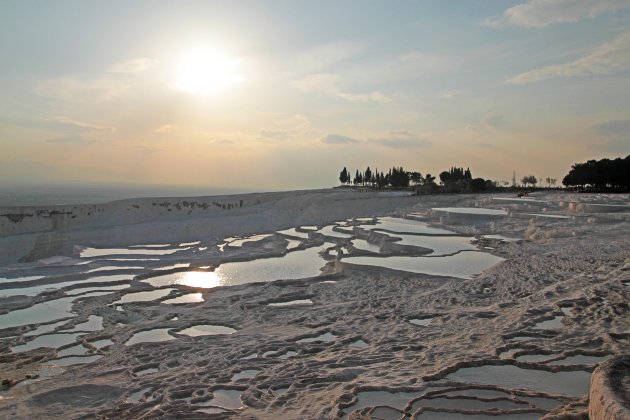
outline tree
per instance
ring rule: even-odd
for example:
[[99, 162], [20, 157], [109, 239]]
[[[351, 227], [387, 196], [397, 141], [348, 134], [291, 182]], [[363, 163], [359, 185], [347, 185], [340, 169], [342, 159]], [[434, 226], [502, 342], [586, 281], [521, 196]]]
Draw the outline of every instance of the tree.
[[442, 183], [443, 184], [444, 184], [451, 179], [451, 173], [448, 171], [444, 171], [439, 174], [439, 178]]
[[413, 183], [417, 185], [417, 184], [421, 183], [422, 179], [423, 179], [421, 173], [419, 172], [414, 172], [416, 171], [409, 173], [409, 178]]
[[349, 182], [349, 178], [350, 178], [349, 174], [346, 168], [347, 167], [344, 167], [340, 174], [339, 179], [341, 183], [345, 185], [346, 184]]
[[531, 184], [533, 186], [535, 186], [536, 185], [538, 181], [536, 177], [532, 175], [527, 175], [529, 176], [524, 176], [521, 181], [522, 185], [523, 183], [526, 188], [528, 184]]
[[370, 166], [368, 166], [364, 174], [364, 177], [363, 182], [368, 184], [372, 182], [372, 173], [369, 167]]
[[435, 179], [436, 178], [429, 173], [428, 172], [425, 176], [424, 184], [429, 184], [434, 183]]
[[575, 186], [581, 188], [589, 187], [589, 189], [597, 191], [605, 191], [609, 190], [616, 191], [626, 191], [630, 190], [630, 155], [624, 158], [594, 160], [590, 160], [584, 163], [577, 163], [572, 166], [568, 174], [563, 178], [562, 183], [566, 186]]

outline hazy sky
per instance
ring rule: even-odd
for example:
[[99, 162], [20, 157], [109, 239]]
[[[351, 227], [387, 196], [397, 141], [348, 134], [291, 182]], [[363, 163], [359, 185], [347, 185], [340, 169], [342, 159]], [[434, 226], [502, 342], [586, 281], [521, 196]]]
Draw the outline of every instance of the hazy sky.
[[56, 1], [4, 0], [0, 4], [0, 182], [126, 182], [280, 189], [333, 186], [342, 167], [384, 169], [396, 165], [434, 175], [452, 165], [469, 165], [474, 175], [503, 181], [527, 174], [561, 179], [573, 163], [592, 158], [624, 156], [630, 153], [630, 0], [288, 1]]

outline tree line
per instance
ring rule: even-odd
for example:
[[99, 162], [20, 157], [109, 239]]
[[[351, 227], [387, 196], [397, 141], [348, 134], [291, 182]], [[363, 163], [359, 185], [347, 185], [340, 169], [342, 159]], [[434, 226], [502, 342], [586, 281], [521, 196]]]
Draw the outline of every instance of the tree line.
[[595, 191], [610, 191], [615, 192], [630, 191], [630, 154], [624, 158], [593, 160], [589, 160], [584, 163], [577, 163], [572, 166], [570, 171], [562, 180], [563, 185], [570, 187], [575, 187]]
[[474, 192], [487, 191], [497, 187], [497, 182], [480, 178], [473, 178], [470, 168], [453, 167], [439, 174], [441, 187], [435, 182], [436, 177], [428, 173], [424, 175], [417, 171], [408, 171], [402, 167], [393, 167], [385, 173], [376, 169], [372, 171], [369, 166], [365, 171], [356, 170], [354, 175], [344, 167], [338, 177], [342, 185], [360, 185], [375, 188], [406, 188], [413, 185], [418, 192], [432, 193], [439, 192]]

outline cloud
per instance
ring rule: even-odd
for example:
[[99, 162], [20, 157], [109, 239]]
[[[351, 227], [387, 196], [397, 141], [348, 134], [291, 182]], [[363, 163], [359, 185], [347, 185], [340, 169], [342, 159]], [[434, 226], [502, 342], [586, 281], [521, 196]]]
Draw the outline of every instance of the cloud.
[[117, 128], [109, 126], [103, 126], [95, 124], [73, 119], [63, 116], [59, 116], [54, 118], [53, 117], [53, 121], [59, 124], [67, 126], [71, 126], [76, 128], [81, 131], [100, 131], [115, 132]]
[[37, 95], [44, 97], [60, 99], [68, 102], [91, 103], [97, 103], [111, 101], [124, 96], [128, 93], [129, 86], [109, 79], [87, 80], [79, 80], [71, 78], [62, 78], [60, 79], [52, 79], [41, 81], [35, 86], [34, 91]]
[[361, 93], [357, 94], [342, 91], [336, 86], [340, 80], [338, 76], [328, 73], [321, 73], [308, 75], [300, 79], [290, 82], [291, 86], [304, 93], [318, 93], [340, 98], [352, 102], [375, 103], [392, 103], [392, 98], [380, 92], [375, 91], [368, 93]]
[[562, 64], [548, 66], [528, 71], [517, 75], [507, 80], [506, 83], [519, 85], [522, 84], [532, 83], [556, 77], [573, 77], [590, 75], [595, 74], [608, 74], [617, 71], [630, 68], [630, 31], [621, 34], [613, 41], [597, 48], [589, 54], [576, 60]]
[[392, 98], [386, 95], [376, 91], [366, 94], [354, 94], [342, 92], [338, 92], [337, 96], [343, 99], [354, 102], [362, 102], [366, 103], [370, 102], [385, 103], [392, 103]]
[[505, 124], [504, 117], [500, 114], [495, 114], [487, 116], [482, 120], [483, 125], [490, 127], [495, 128], [499, 127]]
[[97, 141], [87, 139], [78, 134], [70, 134], [65, 136], [57, 137], [47, 140], [47, 143], [59, 144], [76, 145], [88, 145], [96, 142]]
[[628, 120], [615, 120], [609, 121], [592, 126], [595, 133], [607, 136], [624, 135], [630, 136], [630, 119]]
[[376, 138], [372, 138], [368, 140], [371, 143], [391, 148], [400, 149], [405, 149], [422, 148], [430, 146], [432, 144], [428, 139], [414, 135], [414, 134], [407, 131], [393, 131], [384, 136]]
[[306, 117], [302, 115], [295, 115], [275, 122], [273, 127], [262, 129], [259, 133], [259, 138], [279, 141], [283, 141], [297, 139], [304, 139], [310, 137], [312, 133], [311, 121]]
[[457, 97], [464, 96], [469, 94], [467, 91], [450, 89], [452, 90], [445, 90], [441, 91], [438, 95], [439, 98], [446, 99], [452, 99]]
[[151, 68], [159, 63], [159, 60], [154, 59], [146, 57], [140, 57], [117, 62], [111, 65], [108, 70], [109, 73], [136, 74], [144, 72]]
[[630, 6], [630, 1], [626, 0], [530, 0], [524, 3], [518, 4], [507, 9], [501, 16], [497, 16], [486, 19], [483, 24], [491, 27], [498, 28], [511, 25], [529, 28], [539, 28], [549, 26], [558, 23], [574, 23], [586, 18], [592, 18], [608, 12], [613, 12]]
[[348, 59], [356, 55], [365, 49], [363, 45], [358, 43], [353, 42], [341, 41], [317, 46], [299, 55], [296, 61], [297, 66], [303, 71], [307, 72], [318, 71], [329, 67], [334, 64]]
[[621, 153], [624, 155], [630, 154], [630, 120], [613, 120], [598, 124], [597, 124], [592, 127], [592, 132], [603, 137], [604, 144], [598, 144], [599, 148], [610, 152]]
[[173, 131], [174, 129], [179, 128], [175, 125], [165, 124], [158, 127], [154, 130], [154, 132], [159, 133], [165, 133]]
[[329, 93], [337, 91], [336, 84], [339, 80], [338, 76], [328, 73], [320, 73], [316, 74], [311, 74], [299, 79], [290, 82], [290, 85], [300, 91], [305, 93], [320, 92]]
[[7, 123], [16, 126], [25, 128], [43, 130], [61, 133], [73, 133], [95, 131], [115, 132], [117, 128], [109, 126], [104, 126], [74, 119], [63, 116], [58, 116], [51, 118], [18, 118], [0, 117], [0, 122]]
[[343, 135], [335, 134], [330, 134], [325, 137], [321, 139], [321, 142], [327, 144], [354, 144], [359, 143], [359, 140], [349, 137]]

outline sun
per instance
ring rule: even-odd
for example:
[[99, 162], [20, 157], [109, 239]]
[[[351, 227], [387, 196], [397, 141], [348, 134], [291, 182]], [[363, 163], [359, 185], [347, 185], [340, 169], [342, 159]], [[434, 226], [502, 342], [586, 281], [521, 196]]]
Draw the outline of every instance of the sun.
[[196, 49], [183, 56], [178, 65], [176, 80], [174, 86], [176, 90], [199, 96], [216, 96], [224, 93], [232, 88], [243, 80], [240, 61], [219, 52], [206, 49]]

